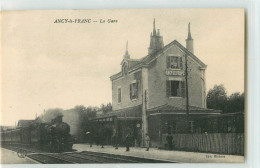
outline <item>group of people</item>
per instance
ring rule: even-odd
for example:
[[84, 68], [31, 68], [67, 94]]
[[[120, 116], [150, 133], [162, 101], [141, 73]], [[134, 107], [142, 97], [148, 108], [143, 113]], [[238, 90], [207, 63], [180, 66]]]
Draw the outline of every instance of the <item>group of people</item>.
[[88, 138], [89, 143], [91, 148], [94, 140], [97, 146], [101, 145], [101, 148], [104, 148], [104, 137], [102, 136], [94, 135], [90, 132], [86, 132], [86, 135]]
[[[126, 152], [129, 152], [130, 150], [131, 143], [131, 139], [129, 134], [127, 134], [125, 140], [126, 148]], [[150, 143], [150, 138], [148, 134], [146, 134], [145, 137], [145, 143], [146, 151], [149, 151]]]
[[[104, 144], [102, 138], [94, 136], [91, 132], [86, 132], [86, 136], [88, 137], [90, 145], [90, 147], [92, 147], [93, 141], [94, 139], [95, 141], [97, 146], [101, 145], [101, 148], [104, 148]], [[131, 151], [130, 150], [130, 146], [132, 145], [132, 142], [130, 134], [127, 134], [125, 138], [126, 153], [127, 152]], [[146, 151], [149, 151], [150, 145], [150, 138], [148, 134], [146, 134], [145, 137], [145, 143]], [[117, 139], [116, 137], [114, 141], [115, 149], [118, 149], [118, 146]]]

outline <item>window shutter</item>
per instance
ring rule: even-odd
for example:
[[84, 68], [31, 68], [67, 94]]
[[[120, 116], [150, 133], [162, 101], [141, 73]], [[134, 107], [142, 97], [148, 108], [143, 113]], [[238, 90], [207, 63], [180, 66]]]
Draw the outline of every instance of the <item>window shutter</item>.
[[136, 98], [138, 98], [138, 91], [139, 79], [136, 84]]
[[132, 84], [130, 84], [130, 98], [132, 101]]
[[182, 95], [182, 91], [181, 86], [182, 88], [181, 84], [182, 86], [182, 82], [178, 82], [179, 84], [179, 86], [177, 90], [177, 97], [181, 97]]
[[170, 56], [167, 56], [166, 62], [167, 68], [170, 68]]
[[178, 59], [180, 59], [180, 67], [182, 70], [183, 66], [183, 63], [182, 56]]
[[121, 101], [121, 88], [118, 88], [118, 103], [122, 102]]
[[166, 96], [169, 97], [170, 97], [170, 91], [171, 93], [170, 88], [170, 82], [172, 81], [167, 80], [166, 83]]
[[183, 95], [181, 95], [184, 99], [186, 96], [186, 88], [185, 81], [182, 81], [181, 84], [181, 94]]

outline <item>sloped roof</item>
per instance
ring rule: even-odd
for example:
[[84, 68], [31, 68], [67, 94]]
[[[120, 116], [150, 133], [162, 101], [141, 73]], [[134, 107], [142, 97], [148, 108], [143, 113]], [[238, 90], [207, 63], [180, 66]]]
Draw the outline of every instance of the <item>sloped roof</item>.
[[[174, 45], [176, 46], [184, 52], [189, 56], [199, 63], [199, 64], [202, 68], [206, 68], [208, 66], [205, 64], [198, 58], [181, 44], [176, 40], [173, 41], [165, 46], [161, 49], [146, 56], [138, 60], [134, 59], [130, 59], [124, 60], [128, 62], [128, 71], [130, 71], [136, 68], [137, 68], [141, 67], [145, 65], [149, 65], [152, 60], [157, 59], [157, 57], [161, 54], [166, 50], [172, 46]], [[115, 74], [110, 77], [110, 79], [113, 79], [122, 76], [122, 72], [118, 72], [120, 73]], [[123, 59], [122, 63], [124, 61]]]
[[222, 113], [219, 115], [215, 115], [205, 116], [199, 117], [202, 118], [214, 118], [229, 117], [240, 116], [244, 117], [245, 113], [243, 112], [236, 112], [234, 113]]
[[138, 105], [136, 106], [130, 107], [122, 109], [111, 111], [113, 112], [109, 112], [105, 114], [98, 116], [92, 119], [92, 120], [106, 118], [113, 117], [124, 118], [128, 119], [126, 118], [140, 118], [141, 120], [142, 112], [142, 105]]
[[[164, 104], [164, 105], [152, 108], [147, 110], [147, 111], [149, 114], [161, 112], [161, 113], [168, 112], [172, 112], [173, 114], [178, 112], [182, 113], [186, 113], [186, 107], [185, 105], [176, 107], [177, 106], [167, 105], [169, 104]], [[210, 109], [204, 108], [193, 106], [189, 106], [189, 111], [191, 114], [195, 113], [193, 114], [200, 113], [205, 113], [209, 114], [210, 113], [214, 114], [218, 114], [222, 111], [220, 110]]]
[[19, 120], [18, 122], [18, 126], [21, 127], [27, 127], [31, 125], [34, 121], [35, 120]]
[[130, 67], [134, 67], [136, 65], [140, 63], [140, 60], [132, 59], [131, 58], [128, 62], [128, 66]]

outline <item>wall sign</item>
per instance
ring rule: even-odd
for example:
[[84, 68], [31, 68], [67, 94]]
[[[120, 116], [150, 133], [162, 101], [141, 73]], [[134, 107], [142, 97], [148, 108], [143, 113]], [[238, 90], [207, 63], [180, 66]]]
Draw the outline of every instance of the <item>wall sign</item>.
[[171, 76], [184, 76], [184, 72], [179, 70], [175, 71], [177, 70], [166, 70], [165, 73], [166, 75]]

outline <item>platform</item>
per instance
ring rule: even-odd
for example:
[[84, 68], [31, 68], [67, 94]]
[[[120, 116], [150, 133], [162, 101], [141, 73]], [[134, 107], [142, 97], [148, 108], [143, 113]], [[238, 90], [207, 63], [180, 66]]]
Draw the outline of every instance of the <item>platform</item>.
[[155, 159], [169, 161], [181, 163], [243, 163], [244, 161], [244, 156], [230, 155], [215, 154], [209, 153], [189, 152], [179, 151], [173, 151], [161, 150], [156, 148], [152, 148], [148, 151], [144, 148], [131, 147], [129, 152], [126, 152], [126, 148], [122, 147], [120, 147], [117, 149], [111, 146], [104, 146], [104, 149], [99, 146], [93, 145], [91, 148], [89, 144], [74, 144], [72, 148], [78, 151], [85, 151], [100, 152], [113, 154], [131, 156], [139, 157], [144, 158]]
[[3, 148], [0, 148], [1, 152], [0, 150], [0, 155], [1, 161], [0, 159], [0, 164], [37, 164], [37, 162], [32, 160], [28, 158], [22, 158], [18, 157], [17, 153], [13, 151]]

